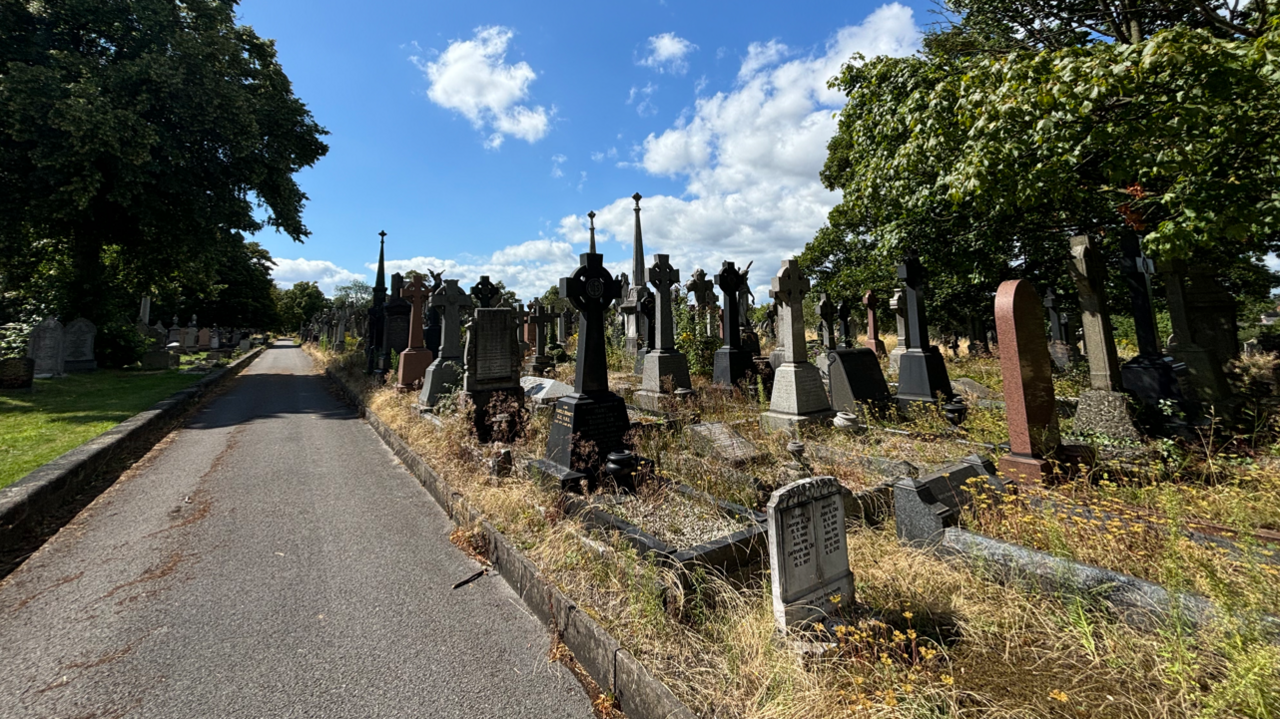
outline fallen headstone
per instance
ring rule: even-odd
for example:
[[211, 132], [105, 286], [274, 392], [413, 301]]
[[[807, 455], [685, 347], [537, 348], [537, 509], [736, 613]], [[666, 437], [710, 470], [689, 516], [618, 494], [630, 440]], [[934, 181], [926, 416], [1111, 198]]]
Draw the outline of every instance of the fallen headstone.
[[705, 456], [714, 456], [735, 465], [745, 464], [763, 458], [766, 454], [731, 427], [724, 423], [700, 423], [687, 427], [691, 443], [696, 452]]
[[[894, 485], [894, 511], [897, 537], [904, 543], [915, 546], [930, 546], [939, 542], [944, 529], [958, 525], [962, 509], [971, 503], [976, 493], [986, 491], [1002, 491], [1006, 482], [997, 477], [995, 466], [988, 460], [976, 455], [970, 455], [957, 463], [943, 467], [935, 472], [915, 480], [903, 478]], [[977, 478], [981, 482], [970, 482]]]

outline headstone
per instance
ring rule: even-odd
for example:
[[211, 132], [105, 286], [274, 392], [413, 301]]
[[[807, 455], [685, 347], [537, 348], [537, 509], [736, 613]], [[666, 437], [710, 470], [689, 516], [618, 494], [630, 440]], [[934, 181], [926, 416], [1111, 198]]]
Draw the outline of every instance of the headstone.
[[34, 376], [38, 379], [61, 377], [65, 372], [64, 327], [55, 317], [50, 316], [43, 320], [30, 331], [27, 354], [35, 363]]
[[[474, 310], [472, 320], [468, 323], [463, 391], [473, 404], [473, 419], [478, 441], [485, 443], [496, 440], [513, 442], [522, 424], [525, 394], [520, 382], [521, 357], [514, 333], [514, 310], [507, 308], [481, 307]], [[473, 291], [472, 298], [484, 301], [484, 295], [477, 296]]]
[[624, 400], [609, 390], [604, 313], [619, 296], [620, 284], [604, 265], [602, 256], [592, 251], [580, 255], [580, 266], [571, 277], [560, 279], [559, 294], [579, 310], [579, 344], [576, 359], [574, 392], [559, 399], [554, 409], [544, 458], [531, 463], [531, 468], [554, 478], [564, 491], [582, 491], [584, 479], [589, 492], [598, 480], [610, 454], [626, 450], [626, 435], [630, 428], [630, 421]]
[[655, 298], [655, 332], [656, 346], [645, 355], [641, 387], [635, 394], [635, 402], [639, 407], [653, 411], [661, 411], [662, 400], [670, 398], [685, 399], [691, 397], [693, 393], [687, 360], [683, 354], [676, 348], [672, 302], [672, 287], [679, 284], [679, 270], [670, 266], [668, 254], [657, 254], [653, 265], [646, 269], [645, 279], [653, 287]]
[[401, 296], [405, 278], [399, 273], [392, 274], [388, 300], [384, 308], [384, 337], [382, 371], [389, 371], [391, 366], [391, 355], [398, 355], [409, 347], [410, 317], [412, 310], [412, 304]]
[[789, 430], [802, 423], [821, 422], [834, 416], [818, 369], [808, 361], [802, 302], [810, 287], [809, 279], [801, 273], [798, 261], [789, 259], [782, 261], [780, 270], [772, 280], [771, 296], [778, 308], [779, 327], [778, 336], [783, 349], [783, 363], [775, 370], [769, 410], [761, 414], [761, 428], [767, 432]]
[[725, 309], [722, 322], [723, 346], [714, 354], [713, 369], [713, 384], [722, 389], [736, 388], [751, 375], [753, 368], [752, 354], [742, 346], [741, 335], [742, 328], [740, 307], [741, 293], [747, 281], [745, 274], [739, 272], [734, 263], [725, 260], [719, 273], [715, 275], [714, 281], [724, 295]]
[[238, 345], [241, 352], [249, 352], [252, 347], [251, 338], [245, 337], [240, 340], [239, 345]]
[[897, 334], [897, 346], [890, 352], [889, 361], [890, 369], [895, 372], [899, 371], [901, 357], [909, 348], [906, 330], [906, 305], [902, 298], [903, 293], [900, 288], [895, 290], [890, 302], [890, 307], [894, 314], [896, 320]]
[[96, 370], [97, 366], [94, 355], [94, 343], [96, 335], [96, 326], [86, 318], [80, 317], [68, 324], [64, 330], [63, 350], [64, 354], [64, 372], [83, 372]]
[[526, 308], [524, 302], [517, 302], [515, 305], [515, 314], [517, 338], [520, 351], [522, 357], [528, 354], [532, 344], [526, 340], [526, 333], [528, 329], [528, 320], [531, 314]]
[[976, 497], [1003, 491], [1006, 483], [997, 476], [995, 465], [978, 455], [971, 455], [956, 463], [941, 468], [933, 473], [918, 479], [903, 478], [895, 484], [893, 494], [896, 534], [900, 541], [911, 546], [931, 546], [938, 544], [945, 529], [959, 525], [961, 513]]
[[180, 325], [178, 316], [174, 315], [172, 319], [173, 323], [168, 331], [166, 344], [176, 342], [180, 345], [182, 344], [184, 335], [183, 329]]
[[431, 306], [440, 310], [442, 317], [442, 342], [439, 356], [434, 359], [426, 371], [418, 404], [425, 408], [433, 408], [438, 400], [452, 387], [457, 387], [462, 379], [461, 315], [462, 309], [472, 307], [471, 297], [458, 286], [458, 280], [444, 280], [443, 286], [432, 293], [430, 299]]
[[1073, 430], [1079, 434], [1091, 434], [1123, 440], [1138, 441], [1141, 437], [1130, 414], [1127, 397], [1120, 392], [1120, 367], [1107, 305], [1105, 286], [1107, 274], [1099, 252], [1090, 237], [1082, 235], [1070, 238], [1072, 258], [1068, 268], [1077, 287], [1080, 302], [1081, 320], [1090, 374], [1090, 389], [1080, 394]]
[[794, 482], [773, 492], [767, 506], [767, 518], [773, 609], [778, 632], [785, 634], [836, 614], [840, 604], [850, 605], [854, 598], [854, 579], [849, 566], [842, 485], [833, 477], [815, 477]]
[[642, 197], [637, 191], [632, 198], [635, 202], [634, 215], [634, 231], [632, 269], [631, 277], [635, 279], [635, 285], [629, 289], [629, 293], [621, 305], [621, 309], [626, 319], [625, 345], [628, 352], [633, 354], [637, 352], [648, 333], [648, 320], [641, 312], [641, 303], [649, 292], [644, 280], [645, 266], [639, 203]]
[[1187, 367], [1187, 380], [1202, 403], [1219, 404], [1232, 394], [1224, 370], [1225, 362], [1235, 356], [1233, 339], [1229, 344], [1232, 348], [1232, 354], [1220, 358], [1215, 351], [1200, 344], [1192, 326], [1192, 312], [1188, 294], [1188, 282], [1184, 279], [1185, 265], [1181, 262], [1165, 262], [1160, 269], [1164, 275], [1168, 306], [1173, 332], [1167, 344], [1168, 351], [1174, 359]]
[[533, 329], [534, 336], [533, 345], [534, 354], [526, 364], [526, 369], [530, 374], [539, 375], [554, 367], [554, 362], [546, 353], [548, 342], [548, 329], [556, 318], [556, 314], [551, 307], [543, 304], [540, 299], [534, 299], [530, 304], [529, 324]]
[[999, 468], [1006, 478], [1037, 483], [1052, 473], [1047, 459], [1053, 455], [1060, 441], [1050, 354], [1044, 334], [1044, 317], [1040, 295], [1028, 280], [1010, 280], [1001, 284], [997, 292], [995, 309], [1004, 397], [1011, 453], [999, 459]]
[[137, 323], [141, 325], [146, 326], [150, 324], [150, 300], [149, 296], [144, 296], [141, 300], [140, 310]]
[[1049, 288], [1044, 294], [1043, 305], [1047, 313], [1050, 333], [1049, 352], [1054, 366], [1061, 371], [1068, 371], [1078, 358], [1074, 345], [1068, 341], [1069, 337], [1065, 315], [1059, 309], [1057, 296], [1053, 289]]
[[720, 320], [716, 301], [715, 286], [711, 280], [707, 278], [705, 271], [700, 268], [696, 268], [692, 276], [685, 284], [685, 289], [693, 296], [697, 310], [705, 316], [706, 322], [707, 335], [715, 338], [720, 331]]
[[481, 276], [476, 284], [472, 286], [469, 292], [475, 308], [491, 308], [496, 306], [501, 294], [497, 287], [491, 282], [489, 276]]
[[840, 339], [839, 346], [845, 348], [853, 348], [856, 343], [856, 337], [857, 333], [852, 318], [854, 307], [854, 302], [847, 298], [838, 302], [836, 314]]
[[166, 350], [153, 350], [144, 353], [140, 361], [142, 370], [147, 371], [152, 371], [165, 370], [176, 367], [178, 363], [178, 356], [175, 354]]
[[642, 331], [636, 351], [636, 359], [632, 373], [643, 376], [645, 357], [656, 344], [656, 300], [652, 291], [645, 288], [645, 292], [638, 296], [635, 314], [641, 322]]
[[695, 451], [705, 456], [711, 456], [734, 465], [741, 465], [764, 459], [767, 455], [730, 426], [722, 422], [700, 423], [689, 426], [687, 430], [691, 444]]
[[221, 348], [221, 331], [217, 328], [213, 328], [210, 330], [209, 343], [210, 350], [217, 350]]
[[928, 334], [928, 325], [924, 302], [924, 270], [918, 258], [910, 253], [898, 267], [898, 276], [904, 285], [900, 304], [905, 303], [907, 340], [908, 348], [899, 359], [899, 382], [896, 397], [901, 407], [914, 403], [934, 403], [940, 398], [946, 401], [954, 400], [954, 395], [943, 358], [937, 347], [930, 344]]
[[873, 290], [868, 290], [863, 297], [863, 303], [866, 308], [867, 316], [867, 334], [866, 347], [874, 351], [877, 357], [886, 355], [884, 343], [879, 336], [878, 324], [875, 312], [878, 298]]
[[423, 380], [430, 365], [435, 358], [434, 354], [425, 347], [423, 335], [423, 313], [425, 304], [432, 296], [432, 289], [427, 284], [423, 276], [417, 274], [401, 289], [400, 296], [410, 302], [410, 314], [408, 347], [399, 354], [396, 389], [407, 391]]

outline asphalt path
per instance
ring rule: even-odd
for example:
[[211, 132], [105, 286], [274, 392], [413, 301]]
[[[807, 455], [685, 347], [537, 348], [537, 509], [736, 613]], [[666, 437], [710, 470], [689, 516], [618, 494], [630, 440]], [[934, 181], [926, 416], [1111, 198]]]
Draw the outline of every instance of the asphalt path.
[[567, 669], [547, 660], [551, 637], [500, 578], [490, 575], [454, 591], [451, 586], [480, 568], [447, 540], [452, 523], [363, 421], [334, 397], [300, 348], [277, 344], [246, 369], [229, 387], [120, 479], [0, 585], [0, 717], [591, 717], [589, 697]]

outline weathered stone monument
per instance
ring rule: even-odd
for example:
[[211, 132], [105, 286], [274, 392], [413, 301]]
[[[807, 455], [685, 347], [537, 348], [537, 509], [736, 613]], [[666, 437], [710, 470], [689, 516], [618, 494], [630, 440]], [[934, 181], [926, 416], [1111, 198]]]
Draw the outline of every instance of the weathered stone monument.
[[761, 428], [767, 432], [789, 430], [802, 423], [821, 422], [834, 416], [818, 369], [808, 361], [802, 302], [810, 287], [809, 279], [803, 275], [795, 258], [783, 261], [779, 271], [773, 279], [770, 294], [778, 308], [779, 331], [778, 336], [783, 349], [782, 364], [775, 370], [769, 410], [761, 414]]
[[411, 278], [410, 282], [401, 289], [401, 296], [411, 303], [408, 346], [399, 356], [396, 389], [406, 392], [424, 379], [427, 369], [434, 359], [433, 353], [425, 348], [423, 340], [423, 308], [433, 293], [420, 274]]
[[1048, 316], [1050, 342], [1048, 346], [1049, 352], [1054, 365], [1061, 371], [1067, 371], [1079, 357], [1075, 346], [1069, 339], [1066, 317], [1059, 309], [1057, 296], [1053, 289], [1049, 287], [1044, 294], [1043, 305]]
[[531, 468], [554, 478], [565, 491], [582, 491], [584, 479], [589, 492], [613, 453], [627, 452], [626, 435], [630, 428], [630, 421], [624, 400], [609, 390], [604, 312], [620, 294], [620, 284], [604, 266], [602, 256], [596, 253], [593, 231], [588, 252], [580, 255], [580, 266], [571, 277], [560, 279], [559, 296], [570, 301], [580, 314], [574, 392], [557, 400], [552, 417], [545, 458], [531, 462]]
[[480, 277], [478, 282], [470, 288], [469, 294], [475, 308], [489, 308], [496, 307], [501, 295], [501, 293], [491, 281], [488, 275]]
[[526, 364], [526, 371], [533, 375], [541, 375], [554, 367], [554, 362], [546, 353], [548, 342], [548, 327], [556, 320], [556, 314], [552, 308], [543, 304], [541, 300], [536, 298], [530, 302], [530, 314], [528, 320], [534, 331], [533, 355]]
[[660, 411], [662, 400], [673, 397], [683, 399], [691, 397], [693, 393], [687, 360], [675, 345], [674, 323], [672, 305], [672, 287], [679, 284], [679, 271], [670, 265], [668, 255], [657, 254], [653, 265], [646, 269], [646, 281], [653, 286], [655, 297], [655, 332], [656, 346], [645, 355], [641, 389], [635, 393], [635, 401], [638, 407], [652, 411]]
[[409, 329], [412, 304], [401, 296], [405, 278], [399, 273], [391, 274], [390, 297], [384, 308], [384, 326], [382, 372], [390, 371], [392, 354], [397, 356], [409, 347]]
[[28, 340], [27, 356], [35, 362], [34, 375], [37, 379], [60, 377], [65, 374], [64, 327], [55, 317], [50, 316], [43, 320], [31, 330]]
[[96, 326], [88, 319], [81, 317], [69, 323], [64, 330], [63, 350], [64, 356], [64, 372], [83, 372], [92, 371], [97, 369], [94, 353]]
[[913, 403], [932, 403], [940, 399], [949, 402], [955, 397], [941, 352], [929, 342], [928, 325], [924, 302], [924, 269], [919, 260], [914, 254], [909, 254], [898, 266], [898, 276], [904, 285], [900, 305], [905, 304], [907, 349], [899, 358], [899, 382], [896, 397], [900, 405], [904, 407]]
[[1106, 272], [1098, 252], [1090, 238], [1082, 235], [1070, 238], [1072, 261], [1067, 264], [1078, 290], [1086, 354], [1090, 371], [1090, 389], [1081, 393], [1074, 423], [1074, 431], [1081, 434], [1096, 434], [1123, 440], [1141, 440], [1141, 435], [1134, 425], [1129, 409], [1127, 396], [1120, 392], [1120, 367], [1107, 305], [1105, 292]]
[[638, 192], [631, 197], [635, 202], [634, 238], [633, 245], [632, 276], [635, 280], [635, 285], [631, 287], [620, 308], [625, 318], [625, 345], [628, 353], [635, 353], [643, 342], [648, 333], [648, 319], [640, 312], [642, 302], [649, 291], [644, 280], [645, 267], [639, 203], [642, 197]]
[[[466, 329], [465, 374], [463, 380], [463, 391], [473, 405], [474, 426], [479, 441], [485, 443], [495, 440], [512, 442], [521, 426], [525, 395], [520, 380], [521, 359], [514, 329], [514, 311], [508, 308], [478, 307]], [[472, 293], [473, 299], [484, 300], [480, 297]]]
[[846, 348], [853, 348], [856, 342], [856, 334], [855, 326], [852, 320], [852, 315], [854, 308], [854, 302], [847, 298], [842, 300], [837, 304], [836, 313], [840, 340], [838, 346]]
[[773, 492], [767, 505], [767, 524], [771, 577], [773, 610], [778, 631], [784, 635], [837, 614], [840, 606], [852, 604], [854, 597], [854, 579], [849, 566], [842, 485], [833, 477], [814, 477], [789, 484]]
[[705, 271], [700, 268], [696, 268], [693, 274], [684, 286], [686, 291], [692, 295], [698, 312], [704, 315], [706, 323], [706, 330], [709, 337], [717, 337], [720, 330], [720, 320], [715, 291], [715, 286], [711, 280], [707, 278]]
[[911, 546], [930, 546], [939, 543], [946, 528], [958, 526], [962, 510], [976, 498], [1002, 492], [1007, 483], [999, 478], [993, 463], [977, 455], [970, 455], [956, 463], [945, 466], [919, 479], [902, 478], [894, 485], [893, 494], [896, 534], [900, 541]]
[[995, 309], [1004, 395], [1011, 453], [999, 459], [999, 469], [1007, 479], [1037, 483], [1052, 473], [1049, 461], [1060, 443], [1049, 346], [1045, 340], [1042, 301], [1034, 286], [1028, 280], [1011, 280], [1002, 283], [997, 291]]
[[862, 301], [867, 311], [867, 334], [866, 347], [872, 350], [879, 357], [884, 356], [886, 352], [884, 344], [879, 335], [878, 324], [875, 313], [878, 298], [874, 290], [868, 290], [864, 295]]
[[643, 334], [639, 339], [633, 373], [637, 375], [643, 375], [645, 356], [656, 344], [656, 300], [652, 291], [646, 288], [646, 292], [639, 296], [635, 310], [636, 315], [642, 319]]
[[[875, 350], [869, 346], [853, 347], [847, 333], [843, 342], [836, 338], [837, 331], [841, 326], [848, 327], [847, 317], [842, 317], [842, 307], [829, 301], [824, 294], [818, 305], [819, 314], [823, 318], [822, 337], [823, 349], [815, 363], [825, 377], [832, 408], [839, 412], [847, 412], [861, 416], [864, 409], [879, 414], [883, 413], [892, 398]], [[852, 303], [844, 302], [842, 306], [852, 311]]]
[[202, 351], [207, 351], [211, 349], [211, 331], [207, 328], [201, 328], [196, 333], [196, 349]]
[[418, 403], [421, 408], [433, 409], [438, 401], [451, 387], [458, 387], [462, 378], [461, 312], [464, 307], [472, 307], [471, 297], [458, 286], [458, 280], [443, 280], [443, 286], [431, 293], [430, 305], [442, 312], [442, 339], [440, 355], [433, 360], [426, 371]]
[[895, 289], [888, 305], [893, 312], [893, 319], [897, 320], [897, 346], [888, 355], [888, 368], [893, 371], [898, 371], [902, 361], [902, 354], [905, 354], [909, 347], [906, 335], [906, 302], [902, 301], [902, 289]]
[[376, 375], [382, 382], [390, 368], [381, 366], [380, 361], [385, 341], [385, 309], [387, 288], [385, 278], [385, 230], [379, 233], [380, 249], [371, 306], [367, 311], [368, 321], [365, 342], [366, 364], [365, 375]]
[[[1227, 344], [1233, 351], [1222, 358], [1215, 349], [1200, 344], [1199, 339], [1207, 337], [1211, 343], [1217, 338], [1210, 333], [1201, 332], [1199, 338], [1193, 328], [1193, 320], [1197, 319], [1193, 311], [1189, 296], [1189, 284], [1184, 277], [1186, 270], [1183, 262], [1164, 262], [1161, 268], [1164, 275], [1169, 312], [1173, 331], [1167, 349], [1176, 361], [1184, 364], [1187, 369], [1187, 380], [1201, 402], [1222, 406], [1222, 402], [1230, 396], [1231, 392], [1224, 369], [1226, 362], [1234, 357], [1234, 337]], [[1200, 278], [1207, 277], [1201, 273]]]
[[713, 369], [713, 385], [721, 389], [731, 389], [737, 387], [749, 377], [754, 367], [753, 355], [742, 347], [741, 332], [740, 292], [746, 281], [746, 275], [739, 272], [734, 263], [725, 260], [719, 273], [714, 276], [714, 281], [724, 295], [724, 310], [722, 322], [723, 346], [714, 354]]

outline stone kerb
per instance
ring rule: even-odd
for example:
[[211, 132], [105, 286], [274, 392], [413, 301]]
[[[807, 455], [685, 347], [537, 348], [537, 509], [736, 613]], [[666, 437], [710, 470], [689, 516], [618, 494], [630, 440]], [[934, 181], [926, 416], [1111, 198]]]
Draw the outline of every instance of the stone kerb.
[[778, 631], [783, 634], [834, 613], [841, 602], [849, 602], [853, 600], [854, 584], [848, 561], [844, 506], [844, 488], [833, 476], [800, 480], [777, 490], [771, 495], [767, 508], [767, 518], [773, 609]]

